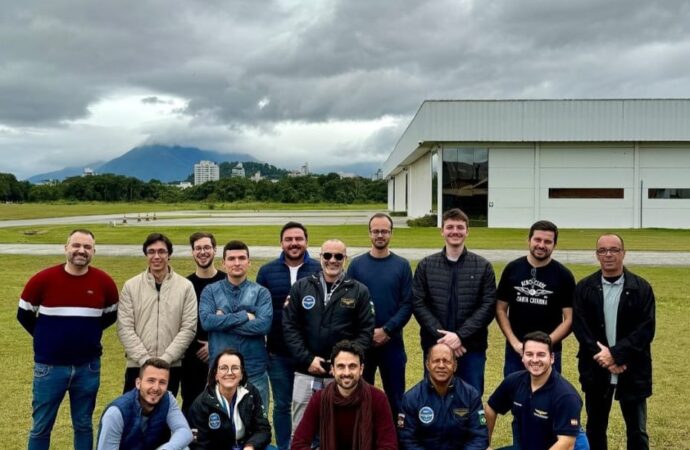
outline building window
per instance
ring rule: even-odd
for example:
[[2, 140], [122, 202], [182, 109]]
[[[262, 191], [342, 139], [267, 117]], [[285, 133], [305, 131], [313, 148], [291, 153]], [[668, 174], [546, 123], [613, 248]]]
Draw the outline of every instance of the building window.
[[648, 191], [648, 199], [690, 199], [690, 188], [649, 188]]
[[549, 188], [549, 198], [552, 199], [624, 199], [624, 188]]
[[459, 207], [473, 219], [486, 219], [488, 210], [488, 148], [442, 148], [442, 210], [446, 211], [451, 208]]

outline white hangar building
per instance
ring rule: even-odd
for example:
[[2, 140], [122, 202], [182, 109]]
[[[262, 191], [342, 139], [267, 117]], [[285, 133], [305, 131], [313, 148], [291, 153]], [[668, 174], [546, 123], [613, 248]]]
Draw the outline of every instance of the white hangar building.
[[[613, 99], [605, 100], [483, 100], [424, 101], [384, 164], [383, 172], [388, 181], [388, 208], [392, 211], [406, 211], [409, 217], [419, 217], [432, 212], [432, 197], [436, 196], [438, 216], [451, 207], [461, 207], [472, 219], [485, 218], [489, 227], [528, 227], [536, 220], [547, 219], [564, 228], [690, 228], [690, 99]], [[438, 172], [437, 191], [432, 193], [433, 170]]]

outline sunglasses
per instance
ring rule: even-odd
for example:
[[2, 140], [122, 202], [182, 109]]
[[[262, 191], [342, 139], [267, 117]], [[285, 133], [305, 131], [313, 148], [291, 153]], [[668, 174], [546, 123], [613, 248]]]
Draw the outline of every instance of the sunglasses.
[[326, 252], [321, 254], [321, 257], [325, 260], [330, 260], [334, 257], [336, 261], [341, 261], [345, 258], [345, 254], [341, 253], [334, 253]]

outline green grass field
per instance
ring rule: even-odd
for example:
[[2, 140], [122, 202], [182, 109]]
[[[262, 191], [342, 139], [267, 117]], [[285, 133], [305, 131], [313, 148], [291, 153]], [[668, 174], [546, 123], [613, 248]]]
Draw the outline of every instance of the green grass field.
[[[685, 321], [690, 314], [690, 306], [685, 277], [689, 268], [661, 268], [631, 267], [651, 282], [657, 295], [657, 332], [653, 347], [654, 361], [654, 393], [648, 404], [649, 422], [648, 426], [653, 449], [690, 448], [687, 420], [690, 415], [690, 407], [685, 399], [690, 398], [690, 386], [685, 381], [687, 366], [682, 355], [690, 345], [690, 336], [686, 331]], [[0, 256], [0, 296], [3, 300], [0, 309], [0, 326], [3, 330], [0, 340], [0, 378], [3, 382], [2, 407], [3, 414], [0, 418], [0, 431], [4, 437], [2, 447], [12, 449], [25, 447], [31, 421], [32, 345], [31, 338], [15, 319], [18, 298], [27, 279], [40, 269], [61, 262], [62, 258], [55, 256]], [[105, 332], [101, 385], [94, 418], [95, 427], [104, 406], [121, 392], [125, 362], [122, 348], [115, 333], [115, 328], [111, 327]], [[145, 267], [144, 258], [118, 257], [97, 257], [93, 264], [108, 271], [119, 285]], [[502, 374], [503, 340], [495, 321], [490, 327], [490, 343], [486, 372], [487, 394], [498, 385]], [[422, 366], [417, 324], [413, 319], [405, 329], [408, 356], [407, 387], [411, 387], [421, 378]], [[67, 402], [62, 407], [53, 435], [53, 448], [70, 448], [72, 435]], [[578, 387], [575, 355], [577, 342], [572, 336], [565, 340], [563, 362], [565, 376]], [[624, 429], [619, 409], [614, 405], [609, 431], [610, 449], [625, 449]], [[499, 419], [494, 446], [506, 445], [509, 440], [509, 417]], [[190, 273], [194, 268], [190, 259], [173, 259], [173, 267], [182, 274]], [[578, 279], [595, 270], [594, 266], [571, 266]], [[254, 260], [250, 276], [252, 280], [262, 261]], [[496, 270], [498, 277], [504, 266], [497, 264]]]
[[289, 210], [323, 210], [327, 209], [348, 210], [374, 210], [386, 209], [384, 204], [326, 204], [296, 203], [292, 204], [282, 203], [242, 202], [225, 203], [221, 202], [156, 203], [150, 202], [133, 203], [121, 202], [56, 202], [54, 203], [6, 203], [0, 204], [0, 217], [4, 220], [45, 218], [46, 217], [62, 217], [88, 215], [146, 213], [169, 211], [194, 210], [202, 209], [208, 211], [213, 210], [220, 211], [224, 210], [233, 211], [239, 210], [260, 211]]
[[[70, 231], [79, 227], [85, 227], [94, 232], [98, 244], [138, 244], [144, 241], [147, 234], [155, 231], [166, 233], [176, 245], [188, 245], [188, 236], [201, 229], [214, 233], [220, 246], [231, 239], [243, 240], [249, 245], [278, 245], [281, 225], [223, 226], [171, 226], [145, 227], [130, 225], [114, 227], [106, 224], [89, 224], [85, 225], [43, 225], [0, 228], [0, 243], [55, 244], [63, 244]], [[690, 230], [650, 229], [617, 230], [624, 236], [626, 250], [690, 251]], [[525, 249], [527, 233], [523, 228], [497, 229], [471, 227], [467, 243], [470, 249]], [[315, 225], [308, 227], [309, 237], [312, 247], [318, 247], [324, 240], [336, 237], [342, 240], [349, 246], [366, 247], [370, 245], [366, 225]], [[402, 248], [440, 248], [444, 245], [437, 228], [395, 228], [392, 245]], [[558, 250], [593, 250], [598, 235], [612, 230], [594, 229], [561, 229], [559, 235]]]

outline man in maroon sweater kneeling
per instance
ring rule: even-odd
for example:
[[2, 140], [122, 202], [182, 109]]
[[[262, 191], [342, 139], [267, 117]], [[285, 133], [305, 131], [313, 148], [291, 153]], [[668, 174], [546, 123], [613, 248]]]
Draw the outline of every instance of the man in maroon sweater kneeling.
[[384, 392], [368, 384], [361, 378], [364, 366], [364, 351], [348, 340], [342, 340], [335, 345], [331, 353], [332, 371], [335, 381], [325, 388], [314, 393], [296, 430], [291, 445], [291, 450], [311, 450], [313, 440], [318, 438], [321, 450], [398, 450], [396, 434], [388, 401]]

